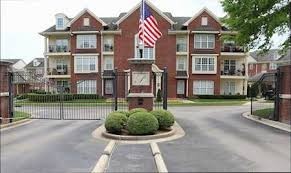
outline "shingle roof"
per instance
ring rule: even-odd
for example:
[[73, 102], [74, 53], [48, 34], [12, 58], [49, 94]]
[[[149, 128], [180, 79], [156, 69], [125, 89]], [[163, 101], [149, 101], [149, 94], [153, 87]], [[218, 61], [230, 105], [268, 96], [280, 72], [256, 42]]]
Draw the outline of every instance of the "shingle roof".
[[291, 62], [291, 51], [289, 48], [286, 53], [287, 54], [285, 54], [278, 59], [277, 61], [282, 61], [286, 62], [287, 61]]
[[22, 59], [1, 59], [1, 61], [12, 62], [10, 63], [14, 64], [21, 60]]
[[276, 49], [271, 49], [267, 52], [262, 54], [259, 53], [259, 51], [251, 52], [250, 54], [255, 60], [259, 62], [270, 61], [276, 61], [278, 57], [278, 51], [280, 50]]
[[40, 64], [36, 67], [44, 67], [44, 58], [35, 58], [24, 67], [27, 68], [35, 67], [33, 63], [35, 59], [36, 60], [40, 62]]

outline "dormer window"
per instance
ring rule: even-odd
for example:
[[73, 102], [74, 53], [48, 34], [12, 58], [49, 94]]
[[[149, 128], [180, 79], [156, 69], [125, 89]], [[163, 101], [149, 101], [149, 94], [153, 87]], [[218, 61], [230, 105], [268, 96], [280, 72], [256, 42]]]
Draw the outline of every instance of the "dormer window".
[[85, 26], [89, 26], [90, 24], [90, 19], [88, 18], [83, 18], [83, 25]]
[[57, 18], [56, 29], [60, 30], [64, 28], [64, 18]]
[[207, 26], [208, 24], [208, 18], [206, 17], [202, 17], [201, 20], [201, 25], [203, 26]]

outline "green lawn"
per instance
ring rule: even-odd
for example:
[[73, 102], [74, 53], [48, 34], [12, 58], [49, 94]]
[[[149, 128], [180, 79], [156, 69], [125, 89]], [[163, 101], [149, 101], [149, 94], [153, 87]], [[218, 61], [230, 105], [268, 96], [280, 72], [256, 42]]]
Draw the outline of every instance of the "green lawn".
[[268, 109], [263, 109], [257, 110], [253, 112], [253, 115], [259, 116], [259, 117], [268, 119], [269, 118], [269, 114], [270, 115], [274, 112], [274, 108], [266, 108]]
[[13, 123], [14, 122], [25, 119], [30, 117], [30, 114], [24, 112], [16, 111], [14, 113]]

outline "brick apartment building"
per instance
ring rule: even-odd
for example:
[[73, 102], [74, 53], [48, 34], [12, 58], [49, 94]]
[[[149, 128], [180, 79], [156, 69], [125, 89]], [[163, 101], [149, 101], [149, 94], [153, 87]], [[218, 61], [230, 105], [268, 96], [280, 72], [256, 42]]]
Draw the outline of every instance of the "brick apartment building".
[[[154, 48], [145, 48], [145, 58], [153, 58], [155, 62], [151, 69], [155, 73], [161, 72], [164, 67], [168, 67], [168, 95], [170, 98], [183, 97], [191, 97], [197, 95], [234, 95], [238, 94], [242, 95], [246, 95], [247, 77], [247, 54], [242, 47], [238, 46], [232, 41], [223, 41], [222, 36], [236, 34], [222, 25], [217, 16], [206, 8], [204, 8], [192, 17], [175, 17], [170, 13], [161, 11], [147, 0], [146, 2], [149, 6], [152, 13], [157, 20], [159, 28], [163, 35], [157, 42]], [[110, 74], [114, 68], [118, 68], [118, 71], [129, 72], [129, 66], [128, 59], [140, 57], [138, 49], [139, 41], [137, 35], [140, 16], [140, 3], [126, 13], [122, 13], [117, 17], [97, 17], [94, 13], [87, 9], [83, 10], [73, 18], [69, 18], [64, 14], [60, 13], [55, 15], [56, 22], [55, 25], [40, 33], [44, 37], [45, 49], [45, 76], [49, 82], [47, 90], [57, 90], [58, 87], [51, 86], [66, 86], [66, 91], [76, 93], [96, 93], [100, 95], [111, 95], [113, 83]], [[128, 83], [131, 79], [127, 76], [123, 81], [119, 81], [118, 86], [126, 92], [130, 89]], [[153, 85], [154, 95], [161, 86], [161, 80], [158, 76]]]

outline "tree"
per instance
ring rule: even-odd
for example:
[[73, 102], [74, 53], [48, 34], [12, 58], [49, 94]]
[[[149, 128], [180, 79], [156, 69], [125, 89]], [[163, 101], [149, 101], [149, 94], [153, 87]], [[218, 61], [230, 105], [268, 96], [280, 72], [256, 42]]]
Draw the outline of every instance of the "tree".
[[290, 17], [291, 5], [290, 0], [223, 0], [221, 1], [224, 11], [228, 14], [221, 21], [230, 29], [238, 32], [235, 38], [236, 42], [242, 45], [248, 46], [250, 48], [258, 47], [258, 49], [265, 51], [269, 50], [272, 45], [271, 37], [276, 33], [280, 35], [288, 33], [289, 34], [288, 38], [284, 41], [280, 47], [284, 50], [287, 50], [291, 46], [290, 23]]

